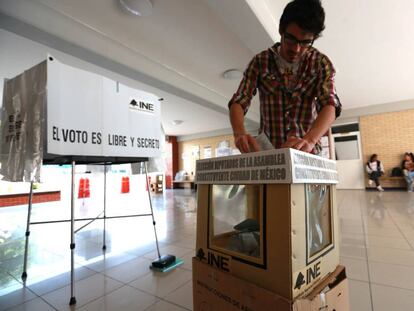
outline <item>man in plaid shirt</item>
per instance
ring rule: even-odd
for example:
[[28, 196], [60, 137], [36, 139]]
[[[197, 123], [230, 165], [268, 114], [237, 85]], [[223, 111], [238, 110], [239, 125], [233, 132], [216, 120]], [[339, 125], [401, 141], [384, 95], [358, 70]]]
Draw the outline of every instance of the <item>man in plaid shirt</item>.
[[336, 117], [340, 115], [341, 105], [334, 88], [334, 78], [335, 70], [328, 57], [312, 47], [313, 43], [320, 35], [324, 28], [325, 12], [319, 0], [293, 0], [285, 8], [280, 20], [279, 31], [281, 38], [281, 42], [258, 54], [251, 60], [245, 72], [237, 91], [229, 102], [230, 117], [236, 145], [242, 153], [258, 151], [259, 147], [255, 139], [246, 133], [244, 126], [244, 116], [248, 110], [253, 96], [259, 91], [260, 103], [260, 132], [265, 134], [275, 148], [283, 148], [288, 147], [317, 154], [321, 151], [319, 141], [322, 136], [326, 134]]

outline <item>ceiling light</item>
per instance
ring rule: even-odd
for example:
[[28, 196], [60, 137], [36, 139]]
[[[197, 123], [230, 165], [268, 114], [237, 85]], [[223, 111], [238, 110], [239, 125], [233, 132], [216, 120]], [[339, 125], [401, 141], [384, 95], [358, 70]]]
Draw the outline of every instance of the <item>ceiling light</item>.
[[119, 0], [120, 5], [128, 12], [134, 15], [139, 16], [147, 16], [151, 15], [153, 6], [151, 0]]
[[226, 70], [223, 74], [223, 78], [225, 79], [232, 80], [239, 79], [241, 78], [243, 74], [242, 71], [241, 71], [237, 69], [229, 69], [231, 70]]
[[174, 125], [179, 125], [183, 123], [185, 121], [181, 120], [173, 120], [172, 123]]

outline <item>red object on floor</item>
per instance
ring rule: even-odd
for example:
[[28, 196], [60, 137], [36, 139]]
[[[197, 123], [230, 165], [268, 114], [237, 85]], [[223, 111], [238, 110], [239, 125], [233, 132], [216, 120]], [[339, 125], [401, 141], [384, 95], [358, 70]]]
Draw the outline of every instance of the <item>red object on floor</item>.
[[90, 186], [89, 179], [87, 178], [85, 178], [85, 185], [84, 194], [84, 198], [89, 198], [90, 196]]
[[129, 193], [130, 191], [129, 177], [122, 177], [121, 192], [122, 193]]
[[79, 182], [78, 197], [79, 198], [84, 198], [85, 190], [84, 192], [85, 186], [85, 179], [81, 178]]
[[90, 196], [90, 186], [89, 179], [87, 178], [81, 178], [79, 182], [78, 198], [89, 198]]

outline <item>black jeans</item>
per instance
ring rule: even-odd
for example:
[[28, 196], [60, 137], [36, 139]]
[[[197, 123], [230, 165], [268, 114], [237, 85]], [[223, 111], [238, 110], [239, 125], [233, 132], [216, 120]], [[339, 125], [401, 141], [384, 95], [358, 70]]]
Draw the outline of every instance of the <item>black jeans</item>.
[[369, 179], [373, 180], [378, 188], [379, 185], [380, 187], [379, 178], [379, 177], [383, 174], [377, 171], [374, 171], [368, 174], [369, 175]]

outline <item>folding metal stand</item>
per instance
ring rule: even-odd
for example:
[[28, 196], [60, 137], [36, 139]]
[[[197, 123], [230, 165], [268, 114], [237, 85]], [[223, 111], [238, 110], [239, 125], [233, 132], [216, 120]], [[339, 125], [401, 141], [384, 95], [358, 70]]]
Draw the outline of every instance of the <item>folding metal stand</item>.
[[[106, 219], [135, 217], [148, 216], [152, 216], [152, 220], [156, 239], [156, 244], [158, 255], [160, 256], [158, 241], [155, 225], [156, 223], [154, 217], [147, 173], [147, 164], [144, 165], [145, 170], [145, 174], [151, 213], [146, 214], [124, 215], [106, 217], [106, 185], [107, 163], [104, 163], [104, 184], [103, 211], [96, 218], [89, 218], [75, 219], [75, 171], [76, 163], [72, 159], [71, 164], [71, 215], [69, 220], [59, 220], [51, 221], [31, 222], [30, 219], [32, 210], [33, 188], [33, 182], [30, 183], [30, 188], [28, 209], [27, 222], [25, 237], [25, 249], [22, 279], [25, 283], [28, 275], [27, 272], [27, 263], [30, 229], [30, 225], [69, 222], [71, 223], [71, 241], [70, 245], [71, 255], [71, 295], [69, 305], [73, 305], [76, 304], [75, 289], [75, 270], [74, 266], [75, 246], [75, 234], [96, 220], [103, 220], [103, 250], [105, 253], [106, 247]], [[76, 230], [75, 229], [75, 222], [88, 220], [90, 221]], [[102, 213], [104, 217], [101, 217]]]
[[149, 201], [153, 225], [156, 243], [158, 258], [161, 258], [161, 254], [160, 252], [157, 234], [156, 227], [156, 222], [154, 216], [153, 210], [151, 197], [150, 190], [150, 186], [148, 178], [147, 165], [146, 161], [144, 164], [145, 170], [145, 174], [148, 196]]
[[75, 280], [74, 271], [74, 266], [75, 244], [75, 230], [74, 232], [75, 216], [74, 204], [75, 200], [74, 198], [75, 188], [75, 161], [72, 161], [71, 185], [71, 221], [70, 219], [71, 225], [71, 242], [70, 246], [71, 252], [71, 296], [69, 304], [70, 305], [76, 304], [76, 300], [74, 290], [74, 284]]
[[30, 219], [32, 206], [33, 186], [33, 181], [31, 181], [30, 184], [29, 198], [28, 205], [28, 209], [27, 222], [25, 236], [25, 243], [24, 262], [23, 270], [22, 277], [21, 275], [23, 281], [25, 282], [27, 278], [27, 263], [28, 247], [30, 232]]

